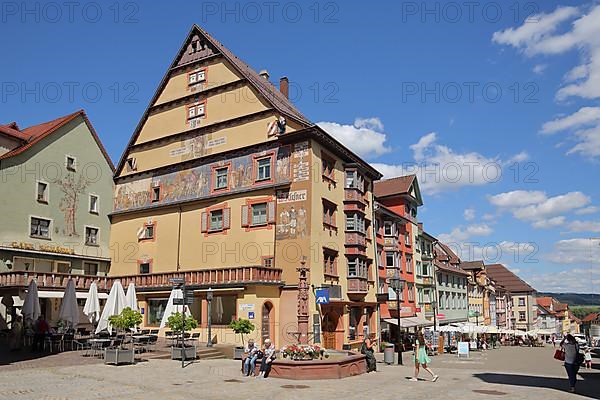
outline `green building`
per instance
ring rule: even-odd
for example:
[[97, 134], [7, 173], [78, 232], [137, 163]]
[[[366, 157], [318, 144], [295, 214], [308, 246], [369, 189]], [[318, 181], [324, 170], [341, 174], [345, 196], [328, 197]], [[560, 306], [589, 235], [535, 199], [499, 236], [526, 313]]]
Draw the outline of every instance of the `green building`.
[[5, 328], [18, 313], [25, 295], [25, 289], [33, 276], [37, 279], [43, 312], [50, 321], [56, 320], [60, 298], [69, 278], [75, 277], [79, 296], [83, 297], [92, 280], [106, 276], [111, 260], [109, 245], [110, 224], [108, 216], [112, 209], [113, 184], [112, 177], [114, 167], [84, 111], [79, 111], [58, 119], [22, 129], [14, 122], [0, 127], [0, 329]]

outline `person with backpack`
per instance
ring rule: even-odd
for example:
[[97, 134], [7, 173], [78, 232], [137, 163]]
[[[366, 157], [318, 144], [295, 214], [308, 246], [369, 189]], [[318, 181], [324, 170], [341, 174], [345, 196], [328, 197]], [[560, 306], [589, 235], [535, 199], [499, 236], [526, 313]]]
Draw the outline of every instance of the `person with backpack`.
[[564, 366], [567, 373], [570, 386], [570, 391], [574, 394], [577, 381], [577, 374], [581, 365], [583, 362], [583, 355], [580, 350], [576, 340], [571, 334], [567, 334], [560, 344], [560, 346], [564, 353]]
[[366, 336], [361, 346], [361, 354], [366, 355], [367, 368], [367, 372], [376, 372], [376, 359], [374, 355], [374, 347], [377, 341], [377, 339]]

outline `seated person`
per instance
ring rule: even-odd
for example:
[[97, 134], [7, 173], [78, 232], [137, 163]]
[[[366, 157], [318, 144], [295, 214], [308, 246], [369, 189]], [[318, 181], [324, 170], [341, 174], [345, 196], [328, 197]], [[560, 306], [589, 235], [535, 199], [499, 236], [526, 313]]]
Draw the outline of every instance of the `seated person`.
[[259, 349], [255, 344], [253, 339], [249, 339], [248, 343], [244, 351], [245, 355], [245, 359], [243, 361], [243, 372], [245, 376], [255, 375], [255, 366], [259, 353]]
[[267, 378], [269, 374], [272, 364], [276, 357], [275, 353], [275, 349], [272, 344], [270, 339], [266, 339], [264, 343], [263, 356], [261, 363], [259, 375], [257, 378]]

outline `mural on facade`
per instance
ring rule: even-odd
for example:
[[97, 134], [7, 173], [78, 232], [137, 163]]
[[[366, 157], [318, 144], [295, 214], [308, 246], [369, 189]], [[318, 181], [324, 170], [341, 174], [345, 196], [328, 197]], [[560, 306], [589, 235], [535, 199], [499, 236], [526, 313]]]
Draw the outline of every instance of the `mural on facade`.
[[79, 236], [77, 229], [76, 215], [79, 202], [80, 195], [84, 193], [90, 182], [81, 173], [77, 179], [76, 178], [74, 173], [67, 173], [63, 178], [54, 181], [63, 194], [63, 195], [59, 203], [59, 209], [64, 213], [64, 226], [62, 229], [62, 233], [67, 236]]
[[[204, 198], [209, 196], [212, 185], [212, 167], [223, 163], [221, 162], [201, 165], [196, 167], [160, 175], [151, 176], [131, 182], [119, 184], [115, 188], [114, 210], [118, 211], [142, 208], [152, 205], [158, 205]], [[232, 158], [230, 169], [230, 192], [239, 191], [257, 185], [254, 179], [254, 170], [253, 163], [260, 152]], [[274, 179], [275, 183], [283, 183], [290, 180], [290, 150], [288, 145], [280, 148], [273, 148], [262, 151], [275, 151], [275, 168]], [[160, 187], [160, 200], [152, 202], [152, 187]]]

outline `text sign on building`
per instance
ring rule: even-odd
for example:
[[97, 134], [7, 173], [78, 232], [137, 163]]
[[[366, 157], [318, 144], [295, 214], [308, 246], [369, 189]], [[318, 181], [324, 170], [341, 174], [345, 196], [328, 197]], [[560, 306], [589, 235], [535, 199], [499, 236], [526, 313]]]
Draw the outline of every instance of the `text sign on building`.
[[316, 304], [328, 304], [330, 299], [329, 296], [329, 289], [325, 288], [326, 289], [317, 289], [316, 292]]

